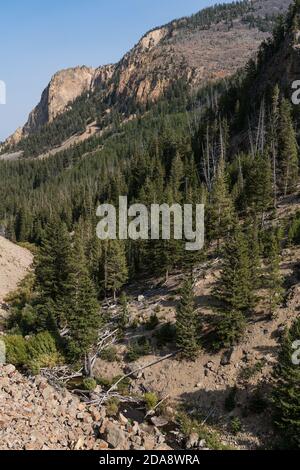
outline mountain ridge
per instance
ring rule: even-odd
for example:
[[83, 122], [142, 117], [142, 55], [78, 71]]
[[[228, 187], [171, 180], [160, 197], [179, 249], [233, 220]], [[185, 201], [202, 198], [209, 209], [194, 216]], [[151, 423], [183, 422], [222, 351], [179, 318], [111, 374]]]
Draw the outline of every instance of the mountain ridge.
[[[132, 101], [144, 107], [156, 101], [177, 81], [181, 79], [191, 88], [199, 87], [208, 81], [227, 77], [244, 65], [257, 50], [262, 41], [268, 37], [273, 24], [275, 16], [281, 11], [285, 11], [291, 0], [255, 0], [251, 3], [246, 0], [207, 8], [189, 17], [177, 19], [147, 32], [129, 52], [117, 63], [94, 68], [81, 66], [65, 69], [55, 73], [42, 95], [41, 100], [30, 114], [27, 123], [6, 140], [6, 147], [14, 147], [23, 139], [37, 132], [44, 126], [53, 122], [56, 118], [70, 109], [75, 100], [84, 94], [98, 93], [97, 102], [109, 114], [115, 103], [124, 111]], [[263, 17], [264, 22], [260, 23]]]

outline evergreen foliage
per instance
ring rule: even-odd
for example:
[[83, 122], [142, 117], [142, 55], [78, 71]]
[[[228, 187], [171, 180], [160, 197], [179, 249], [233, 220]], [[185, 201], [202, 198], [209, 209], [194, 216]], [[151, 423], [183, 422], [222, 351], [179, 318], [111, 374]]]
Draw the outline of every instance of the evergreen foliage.
[[181, 350], [183, 358], [190, 360], [195, 360], [199, 349], [197, 338], [197, 315], [195, 306], [194, 289], [194, 281], [192, 275], [185, 278], [185, 280], [182, 286], [181, 293], [181, 297], [177, 308], [176, 319], [176, 341], [177, 347]]
[[293, 356], [297, 356], [296, 359], [299, 359], [299, 355], [293, 345], [295, 341], [299, 342], [300, 334], [300, 322], [298, 318], [288, 332], [287, 331], [283, 340], [279, 357], [279, 363], [276, 369], [275, 374], [276, 383], [274, 393], [275, 417], [274, 415], [275, 424], [280, 433], [285, 446], [292, 449], [300, 449], [300, 369], [299, 364], [294, 364], [292, 360]]

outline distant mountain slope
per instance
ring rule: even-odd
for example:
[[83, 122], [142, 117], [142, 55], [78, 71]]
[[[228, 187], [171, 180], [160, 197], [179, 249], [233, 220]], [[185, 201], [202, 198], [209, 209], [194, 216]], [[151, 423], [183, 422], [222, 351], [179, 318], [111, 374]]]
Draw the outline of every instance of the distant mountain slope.
[[[69, 115], [65, 117], [64, 123], [57, 122], [55, 127], [65, 129], [57, 140], [52, 138], [44, 146], [43, 151], [61, 143], [75, 133], [85, 130], [86, 122], [97, 119], [102, 127], [114, 108], [128, 116], [136, 111], [138, 105], [144, 107], [160, 98], [176, 82], [181, 79], [188, 87], [198, 87], [205, 82], [228, 76], [244, 65], [257, 50], [262, 41], [269, 35], [277, 15], [285, 12], [291, 0], [246, 0], [204, 9], [190, 17], [179, 19], [147, 33], [131, 51], [127, 53], [119, 63], [94, 69], [83, 66], [57, 72], [42, 95], [41, 101], [31, 113], [25, 126], [7, 140], [8, 147], [14, 148], [19, 141], [41, 130], [45, 125], [55, 122], [56, 118], [69, 111]], [[73, 102], [77, 99], [81, 100], [76, 108], [72, 114]]]

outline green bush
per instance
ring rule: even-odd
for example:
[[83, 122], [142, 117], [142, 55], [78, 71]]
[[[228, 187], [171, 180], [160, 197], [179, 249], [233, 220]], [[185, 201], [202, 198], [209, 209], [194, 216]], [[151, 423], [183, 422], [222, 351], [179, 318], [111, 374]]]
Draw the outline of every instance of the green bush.
[[6, 359], [7, 363], [11, 363], [17, 367], [23, 366], [28, 363], [28, 353], [27, 348], [26, 341], [23, 336], [19, 335], [9, 335], [4, 337], [4, 340], [6, 348]]
[[155, 408], [159, 401], [157, 396], [156, 394], [152, 392], [149, 392], [144, 394], [144, 399], [147, 410], [152, 410]]
[[112, 363], [118, 361], [117, 351], [115, 347], [112, 346], [102, 351], [101, 352], [99, 356], [102, 360]]
[[[130, 378], [124, 378], [117, 386], [117, 391], [122, 395], [124, 395], [129, 394], [129, 390], [131, 383], [131, 382]], [[113, 378], [112, 383], [113, 384], [117, 382], [121, 377], [122, 376], [117, 376]]]
[[63, 360], [57, 349], [54, 338], [50, 334], [49, 332], [44, 332], [36, 335], [32, 336], [27, 340], [21, 335], [9, 335], [4, 337], [6, 348], [7, 362], [19, 367], [27, 367], [32, 373], [37, 374], [39, 373], [41, 368], [46, 367], [53, 367]]
[[56, 343], [53, 337], [49, 332], [42, 332], [29, 338], [27, 345], [28, 352], [31, 358], [38, 358], [43, 355], [51, 355], [57, 353]]
[[147, 355], [151, 353], [151, 344], [149, 340], [147, 338], [143, 337], [137, 341], [131, 343], [129, 346], [126, 356], [126, 360], [129, 362], [134, 362], [138, 360], [139, 358]]
[[107, 402], [106, 406], [106, 410], [107, 416], [113, 417], [117, 415], [119, 411], [120, 402], [119, 401], [117, 398], [112, 398]]
[[240, 419], [237, 417], [233, 417], [230, 424], [230, 429], [233, 434], [236, 435], [242, 430], [242, 425]]
[[95, 379], [91, 378], [85, 378], [83, 381], [83, 386], [85, 390], [89, 391], [93, 391], [97, 387], [97, 383]]
[[170, 343], [174, 342], [176, 338], [176, 329], [175, 325], [170, 323], [165, 323], [155, 334], [155, 336], [157, 340], [157, 343], [158, 347], [162, 347], [167, 344]]
[[191, 433], [197, 433], [200, 439], [205, 439], [207, 447], [211, 450], [234, 450], [228, 446], [227, 446], [222, 443], [222, 439], [218, 432], [214, 430], [205, 424], [202, 425], [203, 417], [199, 418], [199, 420], [195, 418], [191, 418], [186, 412], [180, 412], [177, 416], [177, 422], [181, 431], [183, 435], [187, 438], [189, 437]]
[[245, 368], [241, 371], [239, 375], [241, 380], [249, 380], [254, 377], [259, 373], [261, 372], [265, 364], [265, 362], [266, 361], [263, 360], [259, 361], [252, 366]]
[[156, 313], [153, 313], [148, 321], [145, 325], [146, 329], [150, 331], [155, 329], [159, 324], [159, 320]]
[[98, 384], [102, 387], [106, 389], [110, 388], [112, 384], [112, 381], [110, 379], [103, 377], [98, 377], [96, 378], [97, 384]]

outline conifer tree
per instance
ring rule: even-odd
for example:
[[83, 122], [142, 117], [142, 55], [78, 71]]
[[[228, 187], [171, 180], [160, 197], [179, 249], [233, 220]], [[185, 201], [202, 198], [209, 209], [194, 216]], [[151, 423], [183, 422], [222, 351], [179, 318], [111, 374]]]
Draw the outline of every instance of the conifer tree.
[[287, 99], [283, 99], [280, 106], [279, 135], [279, 160], [280, 182], [280, 186], [282, 191], [285, 196], [295, 190], [298, 181], [299, 169], [298, 147], [295, 130], [293, 124], [291, 106]]
[[179, 349], [181, 349], [183, 357], [189, 360], [193, 360], [196, 358], [198, 350], [197, 337], [197, 318], [195, 306], [194, 291], [194, 283], [192, 275], [189, 275], [184, 282], [181, 291], [181, 297], [177, 308], [176, 317], [176, 329], [177, 345]]
[[277, 179], [278, 175], [278, 137], [279, 115], [279, 108], [280, 90], [278, 84], [274, 88], [272, 96], [270, 119], [270, 144], [272, 159], [273, 188], [274, 207], [277, 208], [278, 190], [278, 183]]
[[273, 316], [277, 307], [282, 303], [284, 290], [283, 287], [283, 281], [282, 276], [280, 270], [280, 253], [278, 239], [274, 233], [271, 238], [268, 259], [267, 271], [266, 278], [268, 290], [269, 306], [269, 315]]
[[67, 302], [68, 306], [67, 310], [68, 342], [68, 349], [70, 356], [73, 360], [82, 358], [88, 355], [90, 348], [96, 341], [98, 337], [98, 332], [101, 322], [100, 310], [95, 289], [89, 274], [87, 260], [85, 256], [82, 242], [78, 234], [75, 238], [74, 245], [72, 249], [72, 254], [70, 280], [69, 295]]
[[265, 155], [257, 155], [254, 161], [247, 180], [247, 204], [255, 213], [261, 217], [262, 225], [264, 222], [266, 211], [272, 206], [273, 202], [272, 173], [271, 164], [268, 154]]
[[220, 244], [220, 239], [226, 236], [232, 226], [234, 218], [234, 209], [232, 200], [229, 192], [225, 169], [225, 162], [222, 157], [219, 162], [215, 178], [210, 196], [208, 214], [208, 231], [210, 240], [218, 240], [218, 249]]
[[261, 267], [260, 250], [259, 235], [259, 231], [257, 222], [256, 218], [251, 218], [245, 223], [248, 225], [246, 233], [248, 248], [249, 265], [250, 273], [250, 284], [254, 290], [258, 289], [260, 286], [260, 280], [262, 272]]
[[282, 437], [285, 447], [295, 449], [300, 449], [300, 369], [299, 362], [300, 358], [299, 349], [299, 343], [300, 333], [300, 319], [297, 319], [289, 330], [285, 335], [282, 344], [277, 367], [274, 374], [276, 382], [273, 395], [275, 411], [274, 418], [275, 423]]
[[236, 345], [243, 336], [246, 326], [246, 322], [244, 314], [242, 312], [233, 310], [222, 312], [218, 312], [217, 322], [215, 330], [215, 336], [213, 344], [214, 349], [219, 350], [223, 348], [228, 348]]
[[116, 300], [118, 291], [124, 286], [128, 279], [128, 270], [124, 242], [117, 240], [108, 240], [104, 242], [103, 251], [102, 274], [105, 295], [107, 295], [109, 292], [113, 294], [114, 300]]
[[249, 253], [246, 239], [237, 223], [232, 233], [228, 238], [224, 249], [222, 270], [220, 279], [215, 291], [217, 298], [224, 303], [228, 310], [241, 311], [247, 312], [253, 308], [255, 303], [255, 298], [251, 281], [251, 273], [250, 268]]
[[64, 223], [54, 219], [46, 228], [40, 249], [36, 258], [35, 268], [36, 280], [36, 284], [38, 295], [38, 301], [40, 313], [40, 321], [45, 324], [50, 325], [54, 329], [62, 327], [66, 320], [65, 315], [65, 301], [69, 298], [70, 285], [71, 243], [70, 236]]

